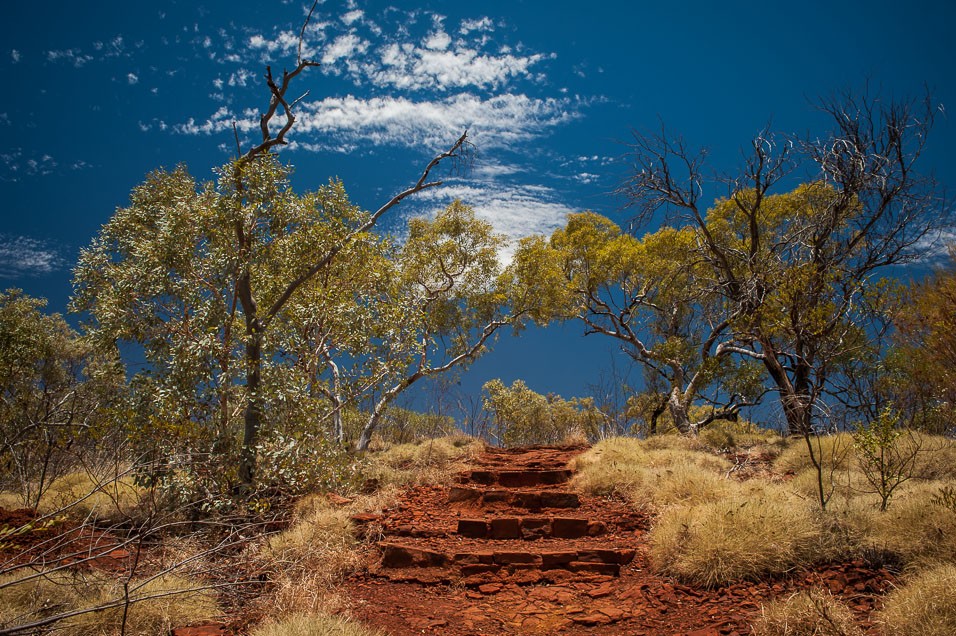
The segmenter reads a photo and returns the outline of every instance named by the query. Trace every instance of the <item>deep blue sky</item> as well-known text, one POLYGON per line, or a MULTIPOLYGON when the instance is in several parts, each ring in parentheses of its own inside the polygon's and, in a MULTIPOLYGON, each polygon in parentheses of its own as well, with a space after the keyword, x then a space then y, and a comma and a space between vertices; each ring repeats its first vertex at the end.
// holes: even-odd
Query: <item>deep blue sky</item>
MULTIPOLYGON (((311 90, 285 158, 297 165, 295 184, 305 190, 338 175, 358 204, 371 208, 414 179, 427 159, 468 127, 479 149, 478 163, 443 191, 406 207, 402 214, 431 210, 458 196, 511 236, 552 231, 569 211, 589 209, 619 217, 621 201, 609 194, 627 173, 623 142, 633 129, 651 130, 662 122, 695 146, 708 146, 714 171, 733 171, 741 147, 768 122, 782 132, 824 133, 812 100, 835 91, 869 86, 887 96, 919 96, 927 86, 937 102, 956 111, 954 5, 944 2, 565 2, 520 0, 475 2, 326 2, 318 7, 308 38, 309 55, 324 64, 303 76, 293 90, 311 90)), ((4 84, 0 110, 0 284, 50 298, 51 310, 65 310, 74 258, 150 169, 184 163, 205 179, 233 148, 231 121, 250 122, 245 110, 261 108, 267 96, 260 78, 268 62, 277 69, 294 64, 294 45, 308 2, 159 1, 17 3, 5 8, 0 63, 4 84)), ((519 341, 505 335, 462 381, 471 390, 491 378, 525 378, 534 390, 581 395, 614 353, 614 344, 570 325, 528 332, 519 341)), ((953 118, 940 115, 923 166, 951 190, 956 183, 956 168, 947 153, 956 145, 953 118)), ((400 233, 404 217, 390 218, 389 228, 400 233)))

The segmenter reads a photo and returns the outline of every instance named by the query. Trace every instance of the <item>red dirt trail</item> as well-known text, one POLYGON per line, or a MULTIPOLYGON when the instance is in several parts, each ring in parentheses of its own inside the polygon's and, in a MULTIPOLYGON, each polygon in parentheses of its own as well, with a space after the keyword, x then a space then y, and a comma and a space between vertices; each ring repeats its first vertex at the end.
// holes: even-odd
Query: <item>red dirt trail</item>
POLYGON ((884 570, 867 569, 862 562, 829 565, 771 581, 737 583, 712 590, 691 588, 654 572, 649 563, 646 536, 651 519, 622 502, 583 495, 570 490, 568 462, 584 449, 576 446, 486 450, 453 486, 421 486, 406 491, 399 505, 379 515, 359 515, 355 518, 367 537, 367 570, 348 579, 340 590, 355 618, 394 636, 441 634, 452 636, 485 636, 503 634, 602 634, 712 636, 749 634, 762 604, 812 585, 827 587, 856 613, 863 628, 872 633, 870 614, 893 578, 884 570))

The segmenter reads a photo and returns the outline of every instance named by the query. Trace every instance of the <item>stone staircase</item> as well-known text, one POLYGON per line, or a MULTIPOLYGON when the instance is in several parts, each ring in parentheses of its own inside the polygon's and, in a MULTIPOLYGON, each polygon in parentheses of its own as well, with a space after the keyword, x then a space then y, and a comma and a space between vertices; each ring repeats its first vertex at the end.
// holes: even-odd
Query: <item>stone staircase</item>
POLYGON ((537 448, 516 450, 490 449, 476 462, 480 465, 458 476, 458 483, 450 487, 426 489, 419 495, 420 504, 413 503, 381 516, 353 520, 380 533, 376 560, 370 566, 370 573, 390 580, 428 584, 461 583, 471 588, 490 589, 501 583, 533 584, 615 577, 634 559, 639 531, 643 518, 606 514, 599 500, 582 501, 582 497, 567 487, 573 473, 566 464, 579 450, 566 448, 537 448))

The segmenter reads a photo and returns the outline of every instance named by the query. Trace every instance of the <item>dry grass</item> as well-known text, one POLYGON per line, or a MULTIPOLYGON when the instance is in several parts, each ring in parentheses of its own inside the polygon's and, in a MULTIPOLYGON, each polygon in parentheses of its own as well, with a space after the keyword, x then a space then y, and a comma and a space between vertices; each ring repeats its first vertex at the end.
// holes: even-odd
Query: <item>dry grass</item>
MULTIPOLYGON (((9 575, 0 581, 0 607, 0 623, 5 627, 25 624, 33 621, 76 610, 90 609, 124 598, 121 582, 104 574, 71 572, 63 571, 24 582, 17 582, 17 575, 9 575)), ((216 618, 220 612, 211 590, 196 590, 196 582, 172 575, 167 575, 147 582, 133 581, 130 586, 132 602, 126 617, 125 633, 129 636, 165 636, 174 627, 216 618)), ((68 636, 115 636, 121 632, 124 608, 120 606, 76 615, 58 622, 56 633, 68 636)))
POLYGON ((904 585, 887 595, 884 608, 878 616, 885 636, 950 636, 956 633, 956 565, 946 564, 929 569, 914 577, 904 585))
POLYGON ((642 508, 657 509, 679 504, 691 504, 714 501, 733 492, 733 484, 724 477, 731 464, 724 459, 712 454, 678 447, 687 443, 674 444, 673 440, 687 439, 674 436, 660 436, 673 439, 666 444, 652 443, 656 438, 641 440, 630 438, 612 438, 601 442, 585 453, 576 458, 573 465, 577 471, 573 484, 579 490, 592 494, 618 496, 642 508))
POLYGON ((788 495, 783 489, 766 486, 746 496, 740 495, 714 502, 667 509, 659 517, 650 535, 651 557, 657 568, 687 583, 711 587, 739 579, 758 579, 768 575, 779 574, 798 566, 811 564, 825 556, 825 536, 809 505, 788 495))
POLYGON ((770 448, 783 449, 787 444, 785 438, 775 431, 768 429, 761 428, 750 422, 746 421, 735 422, 723 420, 717 420, 706 427, 699 433, 699 442, 715 450, 722 450, 736 448, 746 448, 758 445, 764 445, 770 448))
POLYGON ((857 516, 858 523, 866 530, 866 547, 896 555, 902 563, 911 569, 943 563, 956 563, 956 511, 935 505, 931 500, 939 490, 939 482, 908 483, 895 498, 886 512, 880 513, 870 508, 870 513, 862 513, 857 516))
POLYGON ((427 483, 446 483, 459 471, 461 463, 478 455, 484 448, 484 442, 461 434, 393 446, 381 451, 369 454, 366 475, 382 485, 411 485, 427 483))
POLYGON ((828 591, 817 588, 795 594, 785 599, 778 599, 763 608, 761 617, 753 626, 753 636, 863 636, 863 631, 856 623, 852 612, 842 603, 833 597, 828 591))
POLYGON ((364 626, 347 618, 333 616, 323 613, 299 613, 286 616, 282 620, 268 622, 255 628, 250 632, 250 636, 384 636, 381 632, 364 626))
POLYGON ((397 502, 399 491, 396 486, 387 486, 370 495, 359 497, 346 505, 333 505, 323 493, 304 497, 296 505, 293 522, 288 529, 271 537, 259 547, 254 557, 261 569, 269 572, 274 592, 262 601, 272 616, 300 612, 327 614, 341 609, 343 605, 333 590, 345 575, 361 566, 358 541, 349 517, 360 512, 379 512, 397 502))
MULTIPOLYGON (((811 437, 811 441, 814 447, 815 456, 822 461, 823 467, 846 471, 851 466, 853 458, 853 437, 847 433, 811 437)), ((799 473, 804 470, 813 468, 806 442, 803 438, 794 438, 789 440, 789 445, 780 455, 774 463, 775 469, 781 473, 799 473)))
POLYGON ((88 518, 103 521, 121 521, 133 516, 144 500, 145 490, 133 484, 130 478, 101 478, 83 470, 62 476, 53 482, 40 500, 38 511, 42 514, 47 514, 66 508, 69 515, 75 518, 88 518))

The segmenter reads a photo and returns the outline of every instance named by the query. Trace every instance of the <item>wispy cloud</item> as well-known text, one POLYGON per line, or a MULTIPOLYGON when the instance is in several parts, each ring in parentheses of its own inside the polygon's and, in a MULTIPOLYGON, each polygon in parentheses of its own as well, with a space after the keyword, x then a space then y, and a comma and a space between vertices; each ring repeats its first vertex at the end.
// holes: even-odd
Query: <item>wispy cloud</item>
MULTIPOLYGON (((402 97, 393 97, 362 99, 357 97, 331 98, 302 104, 297 115, 295 139, 302 141, 305 137, 316 149, 349 152, 357 145, 421 147, 432 148, 446 144, 468 129, 473 139, 484 150, 506 147, 534 138, 557 125, 577 116, 577 103, 567 98, 536 99, 520 94, 503 94, 484 99, 475 95, 464 93, 442 99, 417 101, 402 97)), ((178 126, 178 131, 187 134, 212 134, 231 130, 234 121, 243 133, 258 131, 257 113, 252 109, 237 113, 226 107, 222 107, 203 123, 192 120, 178 126)))
POLYGON ((62 268, 65 262, 56 249, 46 242, 23 236, 16 236, 0 235, 0 278, 21 278, 54 272, 62 268))
MULTIPOLYGON (((350 81, 353 87, 349 92, 317 99, 307 97, 298 103, 293 149, 349 152, 358 147, 393 146, 429 149, 446 144, 467 129, 482 149, 513 148, 581 115, 588 99, 554 92, 550 94, 543 66, 555 57, 552 53, 524 51, 522 47, 495 40, 496 25, 490 18, 481 16, 447 26, 445 17, 425 11, 388 10, 381 18, 387 22, 375 23, 353 5, 341 15, 309 24, 302 45, 302 56, 321 62, 320 72, 350 81), (377 89, 387 89, 387 97, 377 89)), ((296 58, 299 46, 299 29, 280 29, 270 34, 254 32, 241 40, 239 68, 213 79, 212 99, 227 104, 205 118, 194 117, 174 127, 177 132, 192 135, 231 132, 234 121, 242 133, 255 133, 259 126, 257 109, 232 107, 232 98, 226 99, 222 86, 245 86, 253 74, 245 69, 265 60, 296 58)))
POLYGON ((16 49, 12 49, 10 53, 12 64, 16 64, 20 62, 22 58, 20 51, 16 49))
POLYGON ((477 216, 491 223, 496 231, 509 238, 509 245, 503 252, 503 260, 510 261, 518 239, 532 235, 549 235, 564 224, 569 213, 579 211, 563 202, 563 194, 551 187, 502 181, 493 177, 483 176, 480 170, 469 178, 450 180, 441 188, 426 191, 417 198, 422 211, 430 214, 458 199, 474 208, 477 216))

